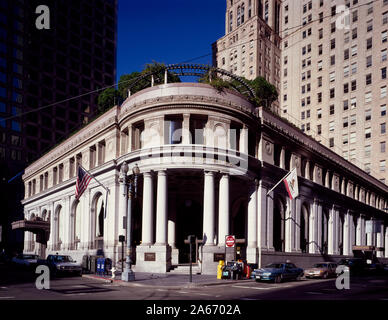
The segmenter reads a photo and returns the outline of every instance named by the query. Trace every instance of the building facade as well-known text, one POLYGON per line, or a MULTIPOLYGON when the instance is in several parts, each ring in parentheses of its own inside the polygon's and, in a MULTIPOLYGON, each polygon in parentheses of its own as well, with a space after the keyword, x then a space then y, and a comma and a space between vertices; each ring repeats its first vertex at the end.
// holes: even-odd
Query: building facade
POLYGON ((236 256, 252 263, 264 263, 289 259, 304 267, 323 259, 336 261, 342 257, 355 255, 354 246, 371 246, 380 258, 388 257, 388 218, 384 209, 388 204, 388 187, 277 116, 261 108, 256 108, 241 94, 226 89, 221 93, 209 85, 189 83, 171 83, 145 89, 129 97, 121 107, 114 107, 28 167, 23 176, 25 186, 24 219, 14 225, 25 230, 24 252, 36 252, 43 256, 56 252, 70 255, 78 261, 85 255, 101 254, 112 259, 116 266, 120 267, 121 247, 118 237, 126 234, 125 218, 128 212, 124 168, 128 165, 130 170, 137 164, 140 170, 131 206, 133 259, 136 271, 167 272, 176 265, 188 262, 188 245, 185 241, 189 235, 196 235, 195 261, 203 274, 216 274, 218 260, 233 259, 233 253, 225 252, 225 236, 232 234, 237 238, 236 256), (75 201, 75 191, 77 164, 81 164, 109 189, 108 193, 93 179, 79 201, 75 201), (298 168, 299 197, 290 201, 283 185, 267 193, 291 168, 298 168), (46 222, 49 235, 43 240, 31 226, 35 221, 39 224, 46 222), (366 226, 368 220, 374 220, 379 227, 375 233, 367 233, 366 226))
POLYGON ((0 239, 0 247, 16 250, 15 243, 22 242, 10 229, 11 222, 18 218, 22 209, 20 205, 24 191, 20 177, 8 182, 12 178, 23 171, 25 167, 90 119, 96 115, 98 92, 87 93, 111 85, 115 82, 116 70, 117 0, 101 0, 86 1, 72 0, 48 1, 44 3, 49 10, 49 29, 37 29, 36 22, 41 13, 35 13, 38 6, 43 4, 41 1, 2 0, 0 4, 0 169, 1 199, 6 206, 0 216, 0 223, 3 227, 3 239, 0 239), (82 94, 82 98, 72 99, 82 94))
POLYGON ((388 0, 368 1, 364 0, 328 1, 282 1, 282 72, 281 103, 282 115, 319 141, 370 174, 384 182, 388 180, 386 145, 387 141, 386 126, 387 89, 388 11, 388 0))
POLYGON ((225 21, 225 36, 218 40, 213 45, 213 65, 226 70, 250 80, 254 79, 259 76, 264 77, 268 81, 280 89, 280 59, 281 55, 280 48, 280 15, 281 1, 246 0, 227 0, 227 5, 225 21))

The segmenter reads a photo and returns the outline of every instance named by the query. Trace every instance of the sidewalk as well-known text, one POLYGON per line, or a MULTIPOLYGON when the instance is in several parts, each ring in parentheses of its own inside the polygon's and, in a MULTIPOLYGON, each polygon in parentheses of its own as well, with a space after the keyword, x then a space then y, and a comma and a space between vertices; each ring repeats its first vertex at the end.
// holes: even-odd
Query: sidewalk
POLYGON ((121 272, 116 272, 115 280, 112 280, 111 275, 83 274, 82 277, 102 281, 109 283, 113 283, 117 285, 136 287, 160 287, 174 289, 220 285, 235 283, 244 283, 253 282, 253 279, 233 280, 218 280, 215 275, 201 275, 193 274, 191 283, 189 282, 190 278, 189 275, 181 274, 161 274, 151 273, 135 272, 135 280, 130 282, 121 281, 121 272))

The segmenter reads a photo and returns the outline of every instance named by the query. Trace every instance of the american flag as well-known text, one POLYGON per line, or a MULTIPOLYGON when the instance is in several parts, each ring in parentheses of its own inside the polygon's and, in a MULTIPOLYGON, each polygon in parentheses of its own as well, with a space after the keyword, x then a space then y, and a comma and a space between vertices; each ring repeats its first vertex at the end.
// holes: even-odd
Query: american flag
POLYGON ((79 166, 78 171, 76 185, 76 189, 75 196, 76 194, 76 199, 79 199, 84 191, 85 191, 89 183, 92 178, 81 166, 79 166))

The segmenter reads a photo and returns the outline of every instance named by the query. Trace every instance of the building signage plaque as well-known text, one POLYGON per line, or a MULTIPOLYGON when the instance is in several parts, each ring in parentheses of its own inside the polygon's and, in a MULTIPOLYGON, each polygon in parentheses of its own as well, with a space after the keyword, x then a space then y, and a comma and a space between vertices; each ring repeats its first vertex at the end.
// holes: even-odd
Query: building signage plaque
POLYGON ((144 261, 156 261, 155 253, 144 253, 144 261))

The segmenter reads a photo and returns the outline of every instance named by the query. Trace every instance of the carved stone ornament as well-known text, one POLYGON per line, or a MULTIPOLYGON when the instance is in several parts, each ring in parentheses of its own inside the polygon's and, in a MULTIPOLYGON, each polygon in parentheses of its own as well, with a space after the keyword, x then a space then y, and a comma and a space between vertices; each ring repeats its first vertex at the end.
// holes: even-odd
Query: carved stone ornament
POLYGON ((322 176, 322 172, 320 168, 318 168, 317 172, 317 176, 320 178, 322 176))
POLYGON ((267 141, 265 141, 265 149, 268 155, 272 155, 272 148, 271 144, 267 141))

